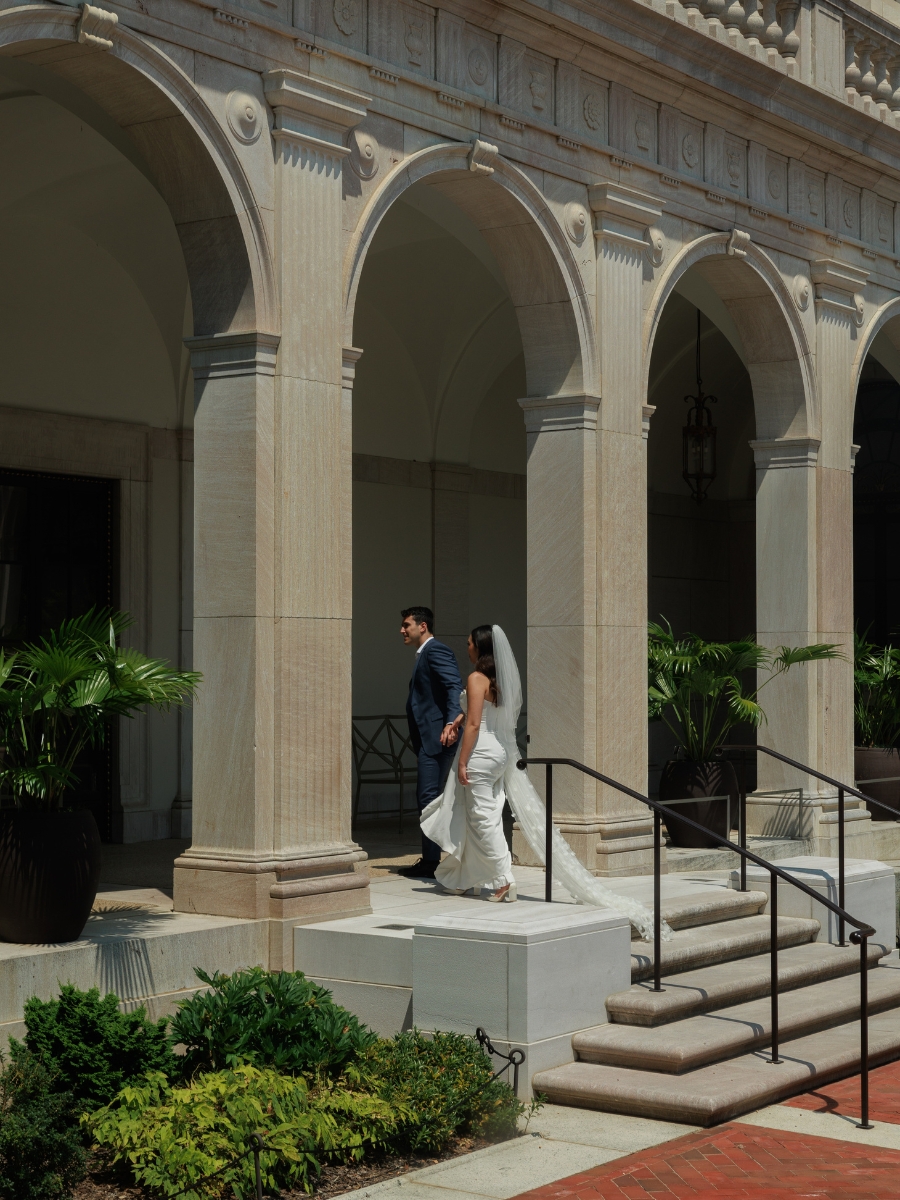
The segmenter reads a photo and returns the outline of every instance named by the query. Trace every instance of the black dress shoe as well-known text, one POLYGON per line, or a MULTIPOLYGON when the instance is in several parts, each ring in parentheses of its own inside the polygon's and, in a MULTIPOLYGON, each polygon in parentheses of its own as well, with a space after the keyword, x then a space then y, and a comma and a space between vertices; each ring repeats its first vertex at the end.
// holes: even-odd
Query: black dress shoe
POLYGON ((417 862, 409 866, 398 869, 397 873, 402 876, 409 878, 434 879, 436 867, 439 865, 437 862, 429 861, 420 858, 417 862))

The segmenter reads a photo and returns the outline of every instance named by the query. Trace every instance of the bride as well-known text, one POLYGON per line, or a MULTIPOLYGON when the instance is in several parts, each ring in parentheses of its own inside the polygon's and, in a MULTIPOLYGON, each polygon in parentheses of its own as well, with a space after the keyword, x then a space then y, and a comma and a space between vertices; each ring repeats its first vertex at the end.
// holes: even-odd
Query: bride
MULTIPOLYGON (((436 869, 435 878, 454 895, 487 887, 491 902, 517 900, 510 853, 502 829, 503 804, 508 800, 517 823, 539 861, 544 862, 545 809, 526 772, 517 768, 519 753, 514 733, 522 703, 521 680, 510 644, 503 630, 497 625, 476 627, 468 638, 468 654, 475 667, 460 700, 467 724, 444 792, 422 811, 422 831, 448 854, 436 869)), ((643 904, 610 891, 586 870, 555 826, 552 832, 554 875, 578 902, 616 909, 628 918, 644 940, 653 940, 653 914, 643 904)), ((666 940, 672 934, 664 921, 661 932, 666 940)))

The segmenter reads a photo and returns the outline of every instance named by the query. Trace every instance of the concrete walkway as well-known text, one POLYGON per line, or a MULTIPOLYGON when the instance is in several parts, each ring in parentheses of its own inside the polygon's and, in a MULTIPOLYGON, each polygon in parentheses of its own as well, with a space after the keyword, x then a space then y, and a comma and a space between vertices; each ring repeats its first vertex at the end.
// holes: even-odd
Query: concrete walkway
POLYGON ((398 1200, 471 1200, 485 1197, 502 1200, 693 1132, 693 1127, 560 1106, 548 1105, 531 1119, 524 1137, 503 1143, 346 1194, 361 1198, 398 1194, 398 1200))

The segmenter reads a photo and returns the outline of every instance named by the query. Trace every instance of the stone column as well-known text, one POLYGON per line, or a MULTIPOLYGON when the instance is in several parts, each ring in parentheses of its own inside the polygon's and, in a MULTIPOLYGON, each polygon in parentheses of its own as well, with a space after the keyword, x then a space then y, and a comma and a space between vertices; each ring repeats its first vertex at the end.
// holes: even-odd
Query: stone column
MULTIPOLYGON (((598 246, 597 329, 603 396, 558 396, 523 400, 528 434, 529 712, 530 753, 534 756, 571 756, 639 791, 647 791, 646 621, 647 617, 646 522, 646 447, 643 435, 642 309, 641 298, 645 230, 661 215, 657 202, 642 193, 613 183, 594 186, 590 194, 598 246)), ((553 797, 561 828, 587 867, 603 877, 649 870, 652 859, 652 823, 645 808, 620 792, 559 768, 553 797)), ((535 768, 535 783, 542 781, 542 768, 535 768)))
MULTIPOLYGON (((853 719, 852 424, 853 418, 852 369, 866 273, 828 259, 812 263, 817 323, 816 364, 819 405, 819 437, 787 437, 753 443, 757 467, 757 607, 759 640, 770 647, 824 642, 840 644, 845 659, 795 667, 761 694, 769 721, 759 730, 759 741, 837 779, 853 783, 853 719)), ((826 855, 837 851, 836 788, 760 755, 757 794, 748 805, 748 831, 815 839, 813 848, 826 855)), ((848 801, 848 831, 858 855, 870 852, 862 841, 871 827, 867 811, 848 801)))
MULTIPOLYGON (((452 648, 462 668, 468 662, 466 649, 471 617, 469 601, 469 497, 474 472, 469 466, 437 462, 432 464, 432 583, 433 605, 438 636, 452 648)), ((463 680, 468 672, 463 670, 463 680)))
MULTIPOLYGON (((279 69, 265 75, 265 91, 275 113, 275 260, 283 325, 278 353, 264 335, 249 335, 255 351, 242 372, 224 374, 212 363, 198 412, 196 483, 197 534, 196 663, 207 674, 195 721, 194 846, 176 864, 176 908, 270 919, 272 966, 291 965, 291 927, 304 921, 368 911, 368 877, 364 853, 352 842, 350 830, 351 600, 351 475, 350 380, 353 358, 341 345, 342 268, 341 181, 345 134, 365 116, 367 98, 322 80, 279 69)), ((216 353, 194 338, 195 359, 216 353)))
MULTIPOLYGON (((647 446, 644 436, 644 390, 642 285, 647 228, 658 220, 662 210, 656 198, 616 183, 603 183, 590 188, 597 247, 597 328, 602 394, 597 437, 597 722, 596 761, 602 772, 646 795, 648 766, 647 677, 647 446)), ((595 864, 599 875, 616 875, 652 869, 652 821, 646 808, 611 788, 600 786, 597 807, 599 829, 595 864)))

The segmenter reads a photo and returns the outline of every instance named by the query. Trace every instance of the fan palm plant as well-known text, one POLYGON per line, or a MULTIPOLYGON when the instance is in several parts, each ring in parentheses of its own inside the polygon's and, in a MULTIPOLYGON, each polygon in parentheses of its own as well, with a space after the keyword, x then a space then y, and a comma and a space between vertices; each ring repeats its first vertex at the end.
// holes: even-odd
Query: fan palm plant
POLYGON ((854 639, 855 727, 855 744, 859 747, 888 749, 897 747, 900 742, 900 649, 891 645, 879 646, 869 642, 866 637, 857 632, 854 639))
POLYGON ((103 744, 110 721, 117 717, 132 717, 146 706, 166 710, 191 698, 201 677, 197 673, 176 670, 163 661, 147 657, 135 649, 119 645, 120 634, 134 622, 126 613, 92 610, 84 615, 64 622, 44 638, 13 653, 0 653, 0 785, 19 808, 57 810, 65 807, 67 793, 77 785, 76 762, 86 746, 103 744))
POLYGON ((649 719, 663 721, 673 733, 687 758, 698 763, 709 762, 724 742, 731 729, 740 724, 760 725, 766 718, 758 699, 761 689, 797 664, 841 657, 838 646, 829 643, 794 647, 780 646, 774 651, 748 638, 730 642, 708 642, 691 632, 676 638, 669 623, 663 625, 651 622, 649 626, 649 719), (751 671, 755 672, 753 686, 747 683, 751 671))

